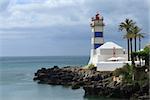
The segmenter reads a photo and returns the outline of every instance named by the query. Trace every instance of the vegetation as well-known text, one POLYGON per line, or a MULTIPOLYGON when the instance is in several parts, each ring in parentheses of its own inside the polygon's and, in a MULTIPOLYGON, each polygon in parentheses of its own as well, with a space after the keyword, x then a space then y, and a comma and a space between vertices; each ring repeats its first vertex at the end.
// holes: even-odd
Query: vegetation
POLYGON ((127 19, 125 21, 120 23, 119 28, 119 30, 124 31, 126 32, 126 36, 125 34, 124 38, 127 38, 127 42, 128 52, 128 60, 130 60, 130 54, 129 56, 130 51, 129 53, 130 49, 130 40, 132 39, 130 35, 131 31, 130 33, 131 27, 135 25, 135 21, 134 23, 133 20, 127 19))
POLYGON ((144 33, 140 33, 142 34, 137 34, 137 36, 139 39, 139 52, 141 49, 141 38, 144 38, 144 33))
MULTIPOLYGON (((145 48, 144 51, 141 51, 141 38, 144 38, 144 33, 141 33, 141 31, 142 29, 138 27, 134 21, 130 19, 126 19, 125 21, 120 23, 119 27, 119 31, 120 30, 125 32, 125 35, 122 37, 127 39, 128 53, 128 58, 129 62, 131 59, 132 63, 132 66, 126 65, 126 67, 125 66, 121 69, 117 69, 119 70, 128 71, 124 69, 127 68, 128 70, 129 68, 127 67, 131 67, 130 69, 132 69, 132 80, 136 79, 135 78, 136 68, 135 64, 135 60, 139 59, 137 60, 140 60, 138 61, 145 60, 145 66, 149 67, 149 55, 150 53, 148 48, 145 48), (137 53, 137 50, 137 38, 139 38, 139 49, 137 53), (133 50, 133 38, 134 40, 134 53, 133 50)), ((141 61, 140 64, 139 66, 141 66, 141 61)), ((131 76, 131 73, 130 74, 131 76)), ((126 75, 125 76, 126 78, 126 75)))
POLYGON ((128 83, 132 82, 132 81, 133 67, 128 64, 125 65, 121 68, 117 68, 114 72, 113 70, 113 75, 116 76, 122 75, 123 77, 123 82, 130 82, 128 83))
MULTIPOLYGON (((148 46, 146 46, 143 51, 134 52, 132 53, 135 60, 137 58, 140 60, 138 61, 145 60, 145 67, 149 68, 150 64, 150 47, 148 46)), ((141 62, 140 65, 138 66, 141 66, 141 62)))
POLYGON ((122 75, 123 77, 123 82, 130 83, 132 83, 137 82, 141 85, 145 83, 149 80, 149 76, 148 74, 150 63, 150 45, 148 46, 146 46, 143 51, 133 52, 132 54, 135 60, 135 58, 137 58, 140 60, 138 61, 145 60, 145 65, 143 66, 140 65, 136 67, 132 65, 127 64, 125 65, 121 68, 119 68, 114 71, 113 70, 113 75, 116 76, 122 75))
POLYGON ((96 68, 94 64, 89 64, 88 67, 91 71, 92 70, 96 68))
POLYGON ((125 21, 120 23, 119 28, 120 31, 124 31, 125 33, 126 34, 122 37, 127 39, 128 54, 128 60, 132 60, 132 62, 134 62, 133 59, 134 60, 131 54, 132 54, 133 50, 133 46, 132 42, 133 42, 132 40, 134 39, 134 51, 136 52, 137 50, 137 38, 139 38, 139 52, 141 49, 141 38, 144 38, 144 33, 141 33, 141 31, 142 29, 138 27, 134 21, 130 19, 126 19, 125 21))

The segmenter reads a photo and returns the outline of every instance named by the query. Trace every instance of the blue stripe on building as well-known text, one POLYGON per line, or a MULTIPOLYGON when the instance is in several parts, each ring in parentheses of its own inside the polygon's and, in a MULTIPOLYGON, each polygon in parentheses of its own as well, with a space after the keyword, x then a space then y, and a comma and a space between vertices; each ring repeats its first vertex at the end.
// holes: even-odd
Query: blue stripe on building
POLYGON ((94 32, 94 36, 97 37, 103 37, 103 32, 94 32))
POLYGON ((94 44, 94 49, 96 49, 102 45, 103 44, 94 44))

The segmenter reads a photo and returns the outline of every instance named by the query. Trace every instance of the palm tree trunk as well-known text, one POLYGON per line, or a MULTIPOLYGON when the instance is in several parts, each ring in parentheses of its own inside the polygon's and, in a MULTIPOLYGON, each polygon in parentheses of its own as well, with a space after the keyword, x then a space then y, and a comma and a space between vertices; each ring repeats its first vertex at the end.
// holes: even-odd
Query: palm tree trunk
POLYGON ((141 56, 139 56, 139 61, 141 67, 141 56))
POLYGON ((128 42, 130 42, 128 38, 127 42, 128 46, 128 61, 130 61, 130 43, 128 42))
POLYGON ((136 37, 134 38, 135 48, 135 53, 136 51, 136 45, 137 45, 136 41, 136 37))
POLYGON ((130 38, 130 42, 131 54, 130 53, 131 57, 132 65, 134 65, 134 57, 132 53, 133 52, 132 47, 132 38, 130 38))
POLYGON ((133 71, 132 74, 132 79, 134 82, 135 74, 134 72, 135 68, 134 57, 132 53, 132 38, 130 38, 130 43, 131 55, 131 59, 133 68, 132 71, 133 71))
POLYGON ((141 38, 139 36, 139 52, 141 49, 141 38))
MULTIPOLYGON (((135 49, 135 53, 137 50, 136 51, 137 46, 137 43, 136 38, 135 36, 134 41, 135 45, 134 43, 135 49)), ((133 58, 136 60, 137 60, 137 57, 133 58)))
MULTIPOLYGON (((130 50, 130 53, 131 53, 130 55, 132 56, 132 38, 130 38, 130 48, 131 50, 130 50)), ((131 57, 132 58, 132 57, 131 57)), ((132 60, 132 59, 131 59, 132 60)))

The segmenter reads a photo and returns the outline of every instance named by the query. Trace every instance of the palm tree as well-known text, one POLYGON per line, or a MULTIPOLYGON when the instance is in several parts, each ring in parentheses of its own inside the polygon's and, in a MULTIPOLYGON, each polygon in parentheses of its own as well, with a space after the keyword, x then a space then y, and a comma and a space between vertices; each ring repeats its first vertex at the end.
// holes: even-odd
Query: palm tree
POLYGON ((143 36, 144 33, 138 33, 137 36, 139 39, 139 52, 141 49, 141 38, 144 38, 144 34, 143 36))
POLYGON ((129 39, 130 43, 130 51, 132 64, 132 80, 134 80, 134 74, 135 68, 134 57, 132 53, 132 41, 135 36, 135 34, 133 34, 133 30, 130 30, 128 34, 127 32, 126 36, 125 34, 124 37, 125 38, 129 39))
POLYGON ((135 49, 135 53, 136 51, 137 45, 137 41, 136 40, 138 36, 138 35, 141 30, 138 26, 134 25, 136 26, 133 26, 131 32, 132 30, 132 35, 133 33, 135 37, 134 38, 134 42, 135 44, 134 43, 135 49))
MULTIPOLYGON (((128 37, 129 33, 132 33, 130 32, 131 26, 132 28, 135 24, 136 23, 132 21, 134 20, 126 19, 125 21, 120 23, 119 28, 119 30, 123 31, 124 30, 125 30, 127 37, 128 37)), ((130 46, 131 48, 130 44, 133 44, 129 42, 132 41, 132 39, 130 40, 131 39, 127 38, 128 54, 128 62, 130 59, 130 54, 129 56, 130 51, 129 53, 130 50, 130 46)))
MULTIPOLYGON (((132 33, 132 29, 131 31, 128 31, 130 32, 123 36, 125 37, 122 38, 125 38, 129 40, 130 42, 129 41, 130 45, 130 55, 133 51, 132 46, 132 41, 135 36, 136 35, 132 33)), ((132 58, 132 54, 131 56, 131 60, 134 60, 132 58)))

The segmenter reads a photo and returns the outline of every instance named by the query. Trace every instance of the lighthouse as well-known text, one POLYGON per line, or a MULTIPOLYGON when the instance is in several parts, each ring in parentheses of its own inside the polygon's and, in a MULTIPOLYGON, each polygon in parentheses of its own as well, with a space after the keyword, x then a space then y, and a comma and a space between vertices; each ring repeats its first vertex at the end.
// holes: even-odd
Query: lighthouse
POLYGON ((95 57, 96 53, 96 49, 100 47, 100 46, 104 44, 103 31, 104 29, 103 16, 102 16, 98 13, 94 16, 96 17, 92 17, 90 27, 91 25, 92 34, 93 32, 91 39, 91 51, 89 64, 94 64, 96 57, 95 59, 96 55, 95 57))
POLYGON ((103 16, 102 16, 98 13, 93 17, 92 17, 90 25, 92 31, 91 42, 90 61, 89 59, 88 66, 86 67, 90 68, 89 67, 94 65, 95 66, 97 71, 112 71, 116 69, 116 68, 120 68, 126 64, 126 63, 131 64, 131 63, 132 62, 127 60, 127 55, 128 54, 124 53, 124 48, 115 43, 111 41, 108 41, 104 42, 104 33, 103 35, 104 27, 103 16))

